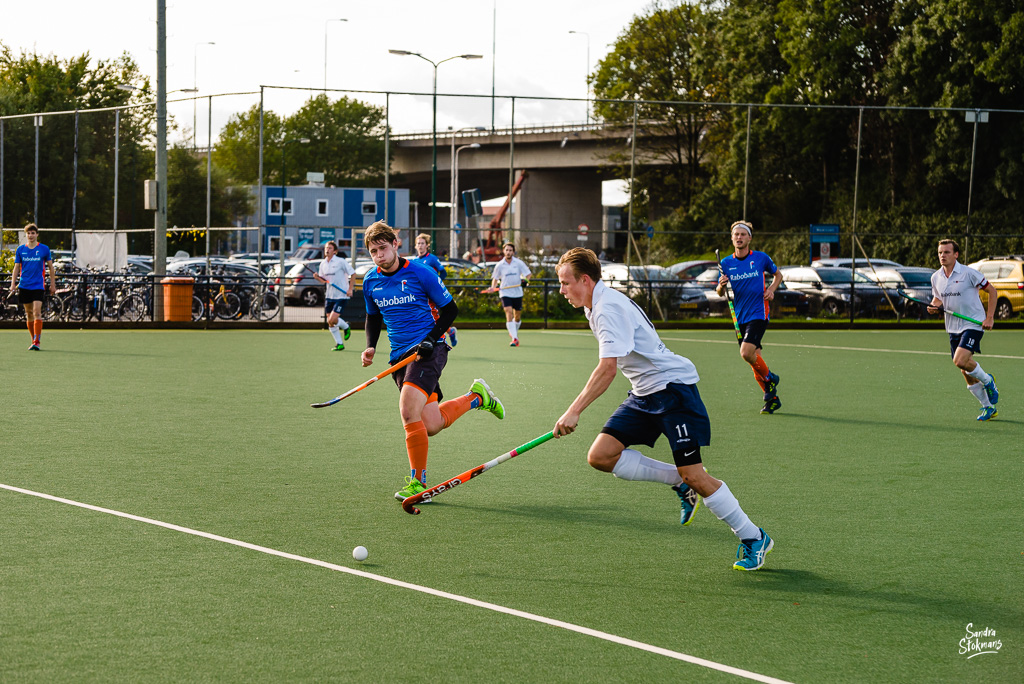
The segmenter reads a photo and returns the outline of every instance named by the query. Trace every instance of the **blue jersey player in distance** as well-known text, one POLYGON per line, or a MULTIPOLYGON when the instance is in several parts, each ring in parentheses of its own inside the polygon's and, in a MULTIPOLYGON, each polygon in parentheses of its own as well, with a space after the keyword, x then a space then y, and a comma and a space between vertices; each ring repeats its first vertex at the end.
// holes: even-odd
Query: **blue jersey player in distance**
POLYGON ((752 225, 745 221, 736 221, 730 229, 734 253, 721 261, 721 272, 717 292, 721 296, 725 287, 731 286, 737 320, 741 334, 740 345, 740 355, 752 368, 756 380, 763 392, 764 405, 760 412, 771 414, 782 406, 776 390, 780 380, 778 375, 771 372, 761 353, 762 347, 761 342, 769 321, 769 307, 775 293, 783 279, 774 262, 766 253, 752 250, 749 246, 752 239, 752 225), (765 287, 765 273, 773 275, 771 283, 765 287))
MULTIPOLYGON (((419 261, 429 266, 437 272, 443 282, 447 276, 447 271, 437 256, 430 252, 431 240, 431 236, 426 233, 421 233, 416 236, 415 243, 415 255, 409 258, 419 261)), ((454 326, 448 329, 448 336, 450 344, 453 348, 457 345, 457 330, 454 326)))
POLYGON ((391 349, 390 366, 409 354, 416 353, 417 359, 392 375, 400 391, 399 409, 406 435, 406 444, 411 473, 406 479, 406 486, 394 495, 401 500, 425 490, 429 437, 450 426, 470 409, 482 409, 502 420, 505 408, 483 379, 476 379, 466 394, 442 403, 443 396, 439 382, 451 348, 442 339, 457 316, 458 307, 436 271, 420 262, 399 256, 400 240, 392 228, 380 220, 367 228, 363 241, 376 266, 363 278, 363 290, 366 308, 366 348, 361 354, 362 367, 372 366, 382 328, 386 326, 391 349))

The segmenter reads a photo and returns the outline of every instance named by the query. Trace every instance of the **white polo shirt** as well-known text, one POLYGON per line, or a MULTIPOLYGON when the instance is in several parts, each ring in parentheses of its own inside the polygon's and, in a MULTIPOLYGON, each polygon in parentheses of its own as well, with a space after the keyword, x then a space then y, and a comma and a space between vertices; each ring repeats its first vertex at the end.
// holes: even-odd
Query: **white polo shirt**
POLYGON ((700 380, 695 365, 688 359, 671 352, 660 339, 652 323, 640 307, 622 293, 610 288, 602 281, 598 281, 594 288, 591 308, 585 308, 585 313, 592 331, 599 342, 599 358, 616 358, 618 368, 632 384, 633 393, 638 396, 645 396, 664 389, 669 383, 695 384, 700 380))
POLYGON ((492 280, 499 280, 499 295, 503 297, 523 297, 524 293, 521 285, 523 276, 527 276, 531 274, 529 267, 517 257, 513 257, 510 263, 503 259, 495 265, 492 276, 492 280))
POLYGON ((328 281, 325 294, 325 299, 348 299, 349 276, 354 274, 354 268, 344 259, 336 255, 329 259, 325 259, 321 261, 318 272, 321 277, 328 281))
MULTIPOLYGON (((938 269, 931 277, 932 295, 942 301, 943 309, 947 312, 955 312, 982 321, 986 318, 986 312, 977 290, 985 287, 988 283, 987 279, 977 270, 961 264, 957 260, 949 277, 947 277, 943 268, 938 269)), ((984 330, 981 326, 951 315, 945 315, 945 326, 948 333, 957 334, 967 330, 984 330)))

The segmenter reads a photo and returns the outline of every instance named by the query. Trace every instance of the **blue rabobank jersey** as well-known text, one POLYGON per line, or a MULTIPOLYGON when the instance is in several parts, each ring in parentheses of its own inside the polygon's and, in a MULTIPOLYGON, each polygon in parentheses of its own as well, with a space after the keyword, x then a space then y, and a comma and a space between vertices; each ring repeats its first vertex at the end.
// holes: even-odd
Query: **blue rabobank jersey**
POLYGON ((391 363, 424 340, 433 327, 438 316, 438 309, 454 300, 442 282, 437 272, 420 262, 403 259, 398 270, 390 275, 382 273, 378 267, 367 273, 362 283, 367 315, 383 315, 391 348, 391 363))
POLYGON ((446 278, 447 272, 437 256, 431 253, 429 253, 422 257, 414 256, 410 257, 410 260, 416 260, 431 267, 440 276, 442 280, 446 278))
POLYGON ((52 260, 51 252, 47 246, 42 244, 37 244, 35 248, 30 249, 25 245, 21 245, 17 248, 15 256, 15 264, 22 264, 18 287, 29 290, 44 290, 44 268, 46 263, 52 260))
POLYGON ((775 274, 778 268, 767 254, 757 251, 751 251, 745 258, 739 259, 731 255, 722 260, 722 270, 728 277, 733 294, 737 320, 740 324, 756 320, 769 320, 769 302, 764 300, 765 284, 764 273, 775 274))

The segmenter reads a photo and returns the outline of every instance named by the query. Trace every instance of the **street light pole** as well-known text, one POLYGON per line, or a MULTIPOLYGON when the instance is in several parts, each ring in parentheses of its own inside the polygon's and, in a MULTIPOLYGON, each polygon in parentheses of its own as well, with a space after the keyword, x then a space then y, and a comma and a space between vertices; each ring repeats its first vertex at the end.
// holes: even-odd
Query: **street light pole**
POLYGON ((436 128, 437 110, 437 69, 440 64, 456 59, 483 59, 482 55, 470 54, 457 55, 435 62, 418 53, 409 51, 390 49, 391 54, 406 56, 416 56, 431 64, 433 68, 433 91, 432 107, 433 111, 432 126, 432 160, 431 183, 431 244, 436 244, 434 233, 436 229, 436 187, 437 165, 437 132, 436 128))
POLYGON ((475 127, 465 127, 453 132, 450 126, 449 130, 452 138, 451 143, 450 189, 451 203, 449 253, 451 257, 458 257, 458 240, 455 229, 458 213, 458 202, 456 172, 457 168, 456 157, 456 138, 458 133, 466 131, 483 131, 488 130, 484 127, 479 126, 475 127))
MULTIPOLYGON (((458 189, 458 156, 461 151, 467 149, 477 149, 482 146, 478 143, 472 143, 472 144, 461 146, 454 151, 452 176, 453 174, 453 197, 457 197, 458 189)), ((449 257, 454 258, 458 257, 458 239, 454 229, 454 220, 451 235, 451 243, 449 257)), ((452 209, 453 216, 457 216, 458 206, 457 202, 453 202, 452 209)))
POLYGON ((586 67, 587 85, 586 94, 587 98, 586 107, 586 122, 589 126, 590 120, 590 91, 589 80, 590 58, 590 37, 589 33, 580 31, 570 30, 568 34, 584 35, 586 38, 586 67))
POLYGON ((279 298, 281 303, 280 314, 280 321, 284 322, 284 302, 285 272, 284 268, 285 260, 285 234, 286 218, 284 202, 286 195, 286 150, 288 145, 294 143, 306 144, 310 143, 310 138, 293 138, 285 140, 282 144, 282 162, 280 207, 279 239, 278 243, 279 251, 279 278, 281 285, 281 289, 279 298))
POLYGON ((328 53, 328 37, 327 28, 329 23, 333 21, 340 22, 347 22, 347 19, 343 18, 337 19, 329 19, 325 21, 324 62, 324 89, 327 90, 327 71, 328 61, 327 57, 328 53))
MULTIPOLYGON (((198 47, 205 45, 215 45, 215 42, 202 42, 194 44, 194 75, 193 92, 198 92, 197 81, 197 59, 198 47)), ((193 151, 196 149, 196 127, 197 123, 196 110, 196 99, 193 97, 193 127, 192 131, 193 151)))

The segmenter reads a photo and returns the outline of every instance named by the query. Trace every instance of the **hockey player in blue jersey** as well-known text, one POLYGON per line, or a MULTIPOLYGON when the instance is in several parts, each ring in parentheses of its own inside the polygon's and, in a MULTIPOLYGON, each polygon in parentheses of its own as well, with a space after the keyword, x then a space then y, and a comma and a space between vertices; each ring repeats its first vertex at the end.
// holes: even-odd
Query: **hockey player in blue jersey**
POLYGON ((752 225, 745 221, 737 221, 731 227, 731 238, 735 252, 721 261, 722 270, 717 290, 720 296, 728 285, 732 288, 737 321, 741 333, 740 355, 751 366, 758 385, 762 388, 764 405, 760 412, 771 414, 782 406, 776 390, 780 380, 778 375, 770 371, 761 354, 761 340, 766 331, 769 320, 769 308, 775 292, 782 281, 782 275, 767 253, 751 250, 749 246, 752 236, 752 225), (771 283, 765 287, 765 273, 773 275, 771 283))
POLYGON ((476 379, 466 394, 442 403, 443 396, 439 383, 451 347, 442 340, 457 316, 458 307, 436 271, 420 262, 402 257, 398 253, 400 241, 394 230, 381 220, 366 228, 364 242, 376 266, 363 277, 363 290, 366 308, 366 347, 361 356, 362 366, 370 366, 373 362, 382 327, 386 326, 391 350, 389 366, 409 354, 416 354, 418 359, 392 375, 400 391, 399 408, 406 435, 406 443, 411 474, 406 480, 406 486, 394 495, 401 500, 425 490, 429 437, 448 427, 471 409, 482 409, 502 420, 505 408, 483 379, 476 379))

